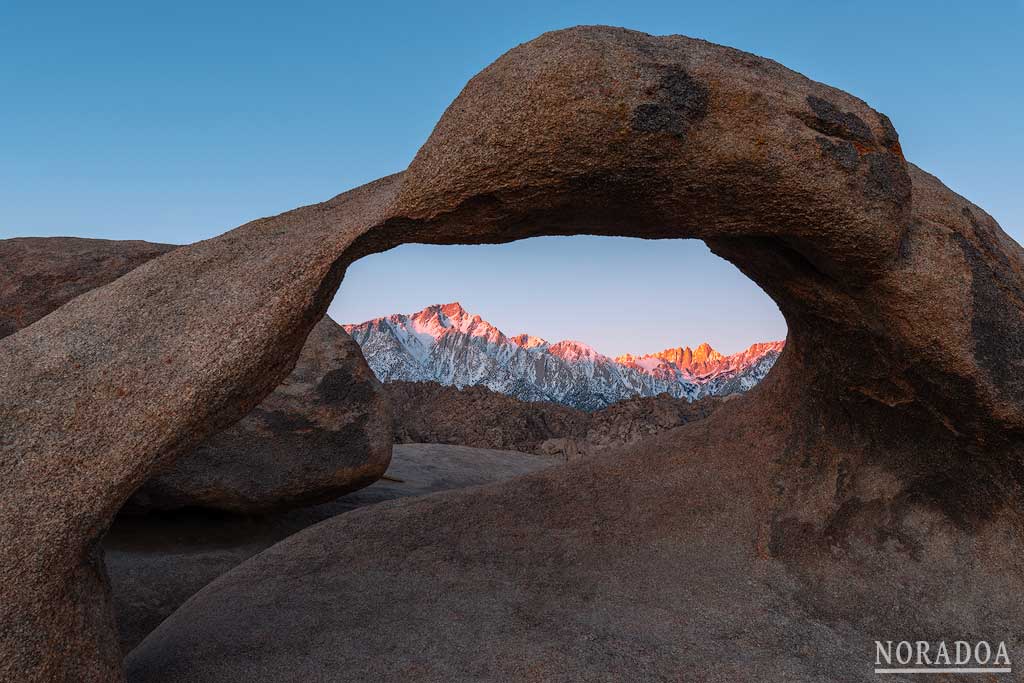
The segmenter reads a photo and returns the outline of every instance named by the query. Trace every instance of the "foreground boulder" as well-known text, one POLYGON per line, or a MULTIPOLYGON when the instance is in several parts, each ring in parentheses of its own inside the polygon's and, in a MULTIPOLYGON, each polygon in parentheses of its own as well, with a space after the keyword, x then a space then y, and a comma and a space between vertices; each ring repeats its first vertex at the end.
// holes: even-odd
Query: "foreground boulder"
POLYGON ((391 458, 392 436, 390 405, 382 387, 363 358, 358 345, 332 320, 325 315, 310 333, 295 367, 281 385, 238 423, 202 442, 193 452, 172 464, 167 472, 152 478, 128 501, 125 510, 130 512, 198 506, 238 512, 253 512, 320 501, 367 485, 381 478, 391 458))
POLYGON ((286 376, 352 260, 405 242, 470 243, 574 233, 700 238, 764 288, 788 320, 787 346, 765 382, 711 414, 615 457, 599 455, 505 484, 389 504, 326 521, 267 550, 209 585, 155 630, 126 660, 132 680, 249 680, 314 677, 507 680, 540 679, 868 680, 872 639, 933 640, 954 633, 1021 645, 1024 572, 1021 568, 1024 388, 1024 253, 986 213, 905 161, 892 123, 860 100, 755 56, 680 36, 658 37, 602 26, 549 33, 508 53, 469 82, 407 170, 317 205, 251 223, 212 240, 173 251, 84 296, 0 343, 0 421, 9 426, 0 442, 0 624, 1 674, 24 680, 116 678, 121 671, 97 541, 124 500, 157 469, 251 409, 286 376))
POLYGON ((360 233, 379 222, 390 204, 398 178, 389 178, 285 217, 259 220, 228 235, 179 248, 146 263, 104 286, 81 295, 0 343, 0 424, 5 425, 0 440, 0 640, 0 679, 31 681, 119 680, 122 676, 121 655, 98 541, 131 494, 209 437, 245 416, 290 374, 308 334, 323 315, 344 272, 337 259, 360 233))
POLYGON ((219 514, 197 509, 167 514, 119 516, 104 540, 105 562, 109 575, 121 646, 126 653, 140 642, 148 633, 205 585, 264 549, 294 533, 335 515, 384 501, 500 481, 555 465, 554 459, 509 451, 434 444, 404 444, 396 446, 386 478, 358 491, 322 504, 259 515, 219 514))
MULTIPOLYGON (((245 513, 296 505, 345 493, 375 481, 387 468, 392 443, 389 403, 357 346, 338 324, 324 316, 309 336, 294 370, 277 389, 241 421, 200 444, 194 451, 148 482, 124 507, 130 512, 187 507, 205 507, 245 513)), ((173 250, 174 246, 135 241, 117 241, 70 238, 18 238, 0 241, 0 330, 17 331, 81 294, 112 281, 149 260, 173 250)))

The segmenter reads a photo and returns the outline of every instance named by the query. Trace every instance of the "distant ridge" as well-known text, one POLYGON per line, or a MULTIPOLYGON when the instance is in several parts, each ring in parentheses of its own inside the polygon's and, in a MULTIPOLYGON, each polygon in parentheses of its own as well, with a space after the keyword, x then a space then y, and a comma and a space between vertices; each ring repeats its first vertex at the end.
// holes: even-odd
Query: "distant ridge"
POLYGON ((695 348, 679 347, 639 356, 628 354, 611 359, 581 341, 565 340, 555 343, 524 333, 509 337, 478 315, 469 313, 457 302, 429 306, 414 314, 395 314, 344 327, 362 349, 368 363, 381 381, 430 381, 458 387, 477 385, 526 401, 551 401, 586 410, 596 410, 628 398, 666 394, 691 401, 708 396, 719 396, 749 390, 765 377, 783 349, 784 341, 757 343, 740 353, 724 356, 705 342, 695 348))

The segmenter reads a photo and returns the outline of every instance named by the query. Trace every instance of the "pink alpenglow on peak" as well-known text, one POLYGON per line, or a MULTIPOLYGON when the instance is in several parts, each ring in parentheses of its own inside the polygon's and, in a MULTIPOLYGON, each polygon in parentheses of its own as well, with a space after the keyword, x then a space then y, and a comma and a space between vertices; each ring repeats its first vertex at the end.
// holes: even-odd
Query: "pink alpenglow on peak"
POLYGON ((693 361, 696 363, 704 363, 711 362, 722 359, 722 355, 711 347, 709 343, 703 342, 693 351, 693 361))
POLYGON ((706 342, 702 342, 696 349, 692 349, 688 346, 671 348, 655 353, 638 356, 627 354, 616 359, 625 362, 630 362, 649 357, 659 358, 674 364, 678 369, 687 369, 697 366, 702 366, 722 360, 725 357, 706 342))
POLYGON ((724 356, 705 342, 696 348, 678 347, 640 356, 628 354, 612 359, 580 341, 565 340, 552 344, 541 338, 523 333, 510 338, 478 315, 467 312, 458 302, 431 306, 412 314, 397 314, 343 327, 360 345, 369 364, 381 381, 429 381, 455 386, 483 385, 495 391, 528 401, 552 401, 591 411, 628 398, 665 394, 690 400, 739 392, 752 388, 766 375, 781 352, 784 342, 756 343, 741 353, 724 356))
POLYGON ((663 372, 662 365, 656 361, 663 361, 670 364, 690 378, 704 378, 716 376, 724 372, 740 371, 757 363, 768 354, 776 358, 784 347, 785 341, 773 341, 753 344, 744 351, 726 356, 717 351, 706 341, 693 350, 688 346, 671 348, 658 352, 641 356, 627 354, 615 358, 618 362, 635 366, 649 372, 663 372))
POLYGON ((446 304, 437 306, 441 313, 451 318, 466 316, 468 314, 458 301, 446 304))
POLYGON ((549 346, 547 350, 551 354, 570 361, 575 361, 583 359, 592 360, 600 358, 607 358, 600 354, 592 347, 584 343, 573 340, 564 340, 549 346))
POLYGON ((541 348, 546 347, 550 344, 545 340, 539 337, 533 336, 526 333, 523 333, 509 338, 510 341, 518 346, 526 349, 541 348))

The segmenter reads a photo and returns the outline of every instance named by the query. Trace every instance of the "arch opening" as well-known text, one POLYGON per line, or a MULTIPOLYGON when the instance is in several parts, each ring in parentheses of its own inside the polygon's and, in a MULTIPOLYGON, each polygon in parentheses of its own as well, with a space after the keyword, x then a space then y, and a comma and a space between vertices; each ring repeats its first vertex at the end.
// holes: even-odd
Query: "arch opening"
POLYGON ((729 263, 713 255, 697 240, 650 240, 579 235, 574 237, 541 237, 488 246, 407 245, 357 260, 348 268, 345 282, 327 312, 353 335, 381 381, 432 382, 459 388, 480 385, 527 400, 552 401, 587 410, 599 409, 625 399, 665 395, 692 400, 741 392, 754 386, 784 346, 786 325, 774 302, 729 263), (767 354, 772 357, 755 372, 747 372, 767 354))

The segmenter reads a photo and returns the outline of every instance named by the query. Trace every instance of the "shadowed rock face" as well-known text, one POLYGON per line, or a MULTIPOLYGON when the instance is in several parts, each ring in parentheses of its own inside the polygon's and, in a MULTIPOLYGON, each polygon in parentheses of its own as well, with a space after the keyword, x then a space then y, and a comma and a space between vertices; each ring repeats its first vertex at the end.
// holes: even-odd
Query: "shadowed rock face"
POLYGON ((384 474, 390 460, 393 435, 388 397, 361 355, 359 347, 338 324, 326 316, 311 331, 295 367, 281 385, 237 424, 207 439, 191 453, 173 463, 167 472, 150 479, 126 504, 126 512, 198 506, 237 512, 254 512, 323 500, 370 484, 384 474))
POLYGON ((110 579, 121 645, 126 653, 191 596, 214 579, 285 537, 330 517, 379 502, 499 481, 554 465, 556 459, 509 451, 434 444, 404 444, 396 446, 386 478, 360 490, 319 505, 254 515, 221 514, 195 509, 167 514, 119 516, 104 539, 105 563, 110 579))
POLYGON ((891 122, 859 100, 755 56, 695 40, 592 26, 548 34, 511 51, 470 81, 405 173, 170 253, 79 299, 0 344, 0 420, 16 426, 0 438, 4 482, 0 536, 4 670, 25 679, 117 677, 118 658, 101 571, 90 552, 119 505, 152 471, 257 404, 285 376, 352 259, 405 242, 497 242, 543 234, 586 233, 700 238, 762 286, 779 305, 790 330, 785 350, 765 383, 702 419, 617 456, 599 456, 481 491, 448 494, 356 512, 296 534, 211 584, 151 634, 127 660, 132 680, 236 680, 334 672, 400 679, 658 678, 825 680, 866 678, 872 638, 913 639, 975 634, 1019 646, 1022 585, 1020 507, 1024 380, 1022 252, 991 217, 904 160, 891 122))

